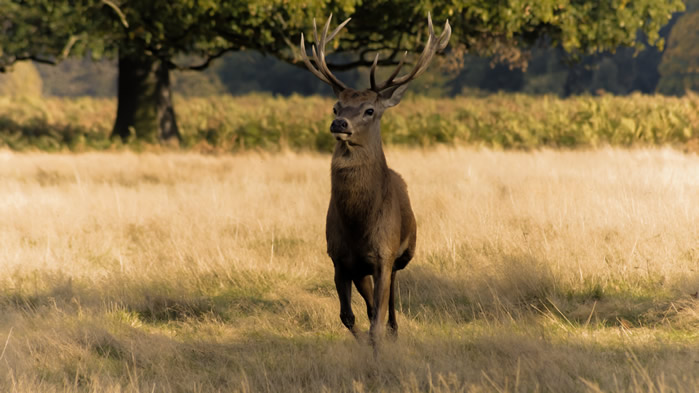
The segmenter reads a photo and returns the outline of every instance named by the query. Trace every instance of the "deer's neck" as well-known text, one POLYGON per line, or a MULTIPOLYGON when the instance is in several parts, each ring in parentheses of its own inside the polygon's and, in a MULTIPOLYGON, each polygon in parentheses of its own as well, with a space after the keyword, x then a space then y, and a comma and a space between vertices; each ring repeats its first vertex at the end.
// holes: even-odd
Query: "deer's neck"
POLYGON ((331 197, 339 212, 348 219, 357 219, 365 222, 380 206, 389 185, 389 178, 390 174, 380 140, 380 139, 370 146, 354 147, 343 142, 338 142, 334 152, 331 167, 331 197))

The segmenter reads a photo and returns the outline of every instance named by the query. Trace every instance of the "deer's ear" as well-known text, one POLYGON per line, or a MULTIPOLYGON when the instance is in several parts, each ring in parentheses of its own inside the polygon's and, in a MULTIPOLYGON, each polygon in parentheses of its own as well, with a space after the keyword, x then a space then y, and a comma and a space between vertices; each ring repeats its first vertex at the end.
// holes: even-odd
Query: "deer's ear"
POLYGON ((400 101, 406 90, 407 90, 408 84, 405 84, 394 87, 389 88, 380 92, 379 97, 384 107, 388 108, 397 105, 400 101))

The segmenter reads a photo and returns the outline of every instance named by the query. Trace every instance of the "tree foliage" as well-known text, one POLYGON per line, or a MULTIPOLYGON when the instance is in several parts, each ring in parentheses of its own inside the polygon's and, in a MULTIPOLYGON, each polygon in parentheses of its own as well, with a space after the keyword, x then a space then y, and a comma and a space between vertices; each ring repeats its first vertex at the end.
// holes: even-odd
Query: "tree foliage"
POLYGON ((104 0, 0 0, 0 33, 0 66, 22 59, 56 62, 70 55, 115 56, 118 50, 166 59, 172 67, 201 69, 210 64, 206 61, 230 50, 253 49, 293 62, 295 58, 289 50, 289 44, 296 46, 300 30, 309 32, 311 17, 316 16, 322 19, 330 12, 335 12, 339 19, 351 16, 355 18, 335 44, 336 51, 353 54, 352 59, 337 68, 350 68, 371 63, 375 50, 387 51, 386 63, 397 60, 397 56, 405 50, 414 50, 423 43, 427 12, 431 11, 435 20, 450 19, 454 30, 452 44, 464 46, 470 53, 499 56, 510 61, 520 61, 519 49, 543 43, 549 46, 559 46, 573 54, 613 50, 619 46, 638 46, 637 33, 644 33, 652 45, 663 45, 658 32, 674 12, 683 9, 682 0, 609 0, 592 2, 576 0, 512 0, 496 2, 481 0, 412 1, 406 0, 335 0, 331 1, 265 0, 243 1, 185 0, 174 1, 104 0), (174 58, 183 54, 198 56, 202 63, 178 65, 174 58))
POLYGON ((699 10, 684 14, 677 22, 670 35, 668 45, 659 68, 661 76, 657 91, 667 94, 683 94, 688 90, 699 91, 699 10))
MULTIPOLYGON (((154 57, 167 61, 170 67, 203 69, 208 65, 208 61, 227 51, 253 48, 265 53, 276 53, 287 49, 286 33, 299 31, 299 26, 309 26, 308 15, 321 13, 322 1, 300 1, 296 0, 274 1, 263 0, 245 1, 183 0, 176 1, 102 0, 0 0, 0 33, 0 66, 10 64, 17 60, 32 59, 41 62, 55 63, 69 56, 81 56, 88 54, 94 58, 122 53, 154 57), (175 59, 182 54, 198 57, 202 63, 178 65, 175 59)), ((335 8, 352 10, 354 0, 338 1, 335 8)))

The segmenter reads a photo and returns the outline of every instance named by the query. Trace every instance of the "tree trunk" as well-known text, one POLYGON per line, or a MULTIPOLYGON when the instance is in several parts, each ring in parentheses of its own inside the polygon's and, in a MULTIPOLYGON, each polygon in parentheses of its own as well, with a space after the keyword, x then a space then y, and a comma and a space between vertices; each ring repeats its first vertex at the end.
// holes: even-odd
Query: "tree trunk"
POLYGON ((118 79, 118 104, 116 121, 112 133, 112 138, 119 136, 123 142, 133 138, 152 143, 160 142, 174 138, 181 139, 175 117, 170 82, 169 70, 166 64, 159 59, 145 56, 120 55, 118 63, 119 74, 118 79))

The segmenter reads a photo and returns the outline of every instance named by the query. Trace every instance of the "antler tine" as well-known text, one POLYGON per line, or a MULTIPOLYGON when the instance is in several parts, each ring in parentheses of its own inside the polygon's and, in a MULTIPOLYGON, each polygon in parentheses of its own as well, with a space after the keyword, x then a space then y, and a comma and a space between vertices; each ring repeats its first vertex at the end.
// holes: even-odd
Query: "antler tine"
POLYGON ((319 38, 317 30, 316 20, 317 19, 313 18, 313 26, 314 40, 317 47, 319 44, 319 38))
POLYGON ((383 89, 387 86, 392 83, 394 79, 398 74, 400 72, 401 68, 404 64, 406 56, 408 52, 406 50, 403 54, 399 63, 396 67, 392 73, 378 88, 378 90, 382 90, 383 89))
POLYGON ((451 28, 447 20, 443 31, 440 35, 439 38, 435 36, 434 29, 430 13, 428 11, 428 38, 424 48, 412 70, 407 74, 397 79, 395 79, 404 62, 405 54, 396 69, 388 79, 374 90, 380 91, 392 87, 402 85, 416 78, 426 71, 429 64, 436 53, 442 50, 447 46, 451 33, 451 28))
POLYGON ((326 38, 327 40, 327 35, 329 28, 330 23, 332 19, 332 13, 331 13, 324 26, 322 35, 321 42, 323 45, 323 46, 327 43, 326 38))
POLYGON ((332 12, 324 25, 323 31, 321 35, 319 40, 316 23, 314 17, 314 31, 315 45, 318 52, 316 60, 318 61, 317 63, 320 68, 321 72, 325 73, 321 63, 320 64, 322 58, 323 60, 325 55, 324 51, 326 43, 326 39, 327 33, 332 17, 332 12))
MULTIPOLYGON (((302 56, 302 60, 303 60, 307 68, 317 77, 326 83, 331 84, 325 76, 317 69, 312 65, 306 53, 304 37, 303 33, 301 33, 300 47, 302 56)), ((313 50, 314 54, 314 60, 318 61, 315 57, 315 50, 313 50)))
POLYGON ((352 18, 351 17, 347 19, 335 28, 327 40, 330 41, 336 36, 339 32, 352 18))
POLYGON ((445 26, 443 31, 439 38, 439 43, 437 51, 441 51, 445 49, 448 44, 451 33, 452 30, 448 20, 445 22, 445 26))
POLYGON ((320 62, 318 54, 316 50, 316 45, 312 45, 311 47, 314 61, 315 61, 317 66, 321 69, 318 70, 321 72, 323 72, 322 67, 320 67, 320 62))
POLYGON ((374 60, 370 70, 370 87, 372 90, 376 90, 375 73, 379 57, 379 53, 377 53, 374 60))
POLYGON ((401 84, 413 79, 423 72, 422 70, 424 65, 429 62, 434 54, 432 47, 435 38, 434 34, 434 30, 430 12, 428 12, 428 31, 429 33, 428 38, 422 53, 418 58, 418 60, 413 68, 410 73, 400 78, 396 82, 396 84, 401 84))
POLYGON ((425 48, 419 57, 416 63, 411 72, 401 77, 394 81, 395 84, 404 84, 422 74, 427 68, 426 66, 428 65, 435 53, 435 50, 433 50, 432 45, 434 41, 434 35, 429 35, 425 48))
POLYGON ((314 57, 314 59, 320 68, 320 71, 324 76, 328 82, 331 86, 340 88, 341 91, 347 88, 345 84, 335 77, 329 69, 325 61, 323 52, 317 53, 315 45, 314 47, 313 45, 312 50, 314 57))
POLYGON ((333 83, 331 84, 338 86, 342 91, 348 87, 331 73, 327 65, 325 59, 325 47, 328 41, 327 38, 328 38, 327 34, 332 17, 332 13, 326 23, 324 27, 321 39, 319 43, 317 43, 318 49, 318 65, 321 72, 333 83))
POLYGON ((434 32, 433 23, 431 18, 431 14, 432 13, 428 12, 428 28, 429 34, 430 36, 434 36, 434 32))
POLYGON ((328 41, 332 40, 347 23, 350 19, 346 20, 341 24, 328 36, 329 27, 332 17, 331 13, 325 25, 321 36, 319 38, 315 17, 313 20, 313 29, 315 44, 311 46, 315 66, 312 65, 306 53, 304 37, 303 32, 301 35, 301 45, 302 59, 307 67, 313 74, 324 82, 329 84, 335 89, 343 90, 348 87, 334 76, 328 67, 325 61, 325 47, 328 41))
POLYGON ((323 66, 325 55, 325 46, 327 42, 326 39, 329 26, 332 19, 332 13, 331 13, 324 26, 321 36, 320 41, 318 39, 317 31, 314 18, 314 31, 316 42, 316 47, 318 52, 316 60, 318 61, 318 65, 323 73, 327 75, 325 70, 323 66))

